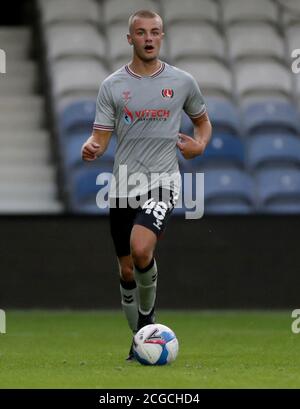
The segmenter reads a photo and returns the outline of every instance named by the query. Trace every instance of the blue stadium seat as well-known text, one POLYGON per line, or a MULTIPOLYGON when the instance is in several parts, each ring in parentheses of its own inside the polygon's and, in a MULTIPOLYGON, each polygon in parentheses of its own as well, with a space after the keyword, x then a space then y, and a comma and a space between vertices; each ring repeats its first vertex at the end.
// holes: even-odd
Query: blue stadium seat
POLYGON ((224 98, 210 97, 205 99, 207 107, 208 114, 212 123, 214 133, 222 133, 238 135, 240 134, 240 116, 238 111, 236 107, 228 100, 224 98))
POLYGON ((61 144, 61 153, 63 164, 66 169, 74 168, 78 166, 82 166, 83 162, 81 156, 81 148, 83 144, 87 139, 88 135, 85 133, 81 134, 75 135, 74 136, 63 140, 61 144))
MULTIPOLYGON (((213 133, 212 138, 203 156, 187 161, 179 154, 179 162, 183 170, 193 171, 194 170, 199 170, 199 166, 207 165, 210 164, 218 166, 218 164, 231 163, 236 166, 243 167, 245 159, 243 142, 237 137, 239 133, 239 123, 237 111, 231 103, 221 98, 209 98, 207 106, 213 127, 213 133)), ((191 120, 185 112, 183 111, 180 131, 188 135, 193 136, 193 124, 191 120)))
POLYGON ((234 136, 223 134, 213 134, 212 138, 205 151, 203 156, 198 158, 203 161, 205 165, 210 164, 208 163, 219 165, 217 164, 231 163, 236 165, 240 167, 244 167, 245 156, 244 153, 244 146, 241 140, 234 136))
POLYGON ((205 188, 205 214, 249 214, 254 212, 255 206, 254 183, 252 179, 247 173, 240 170, 228 169, 210 169, 205 172, 204 184, 205 188))
POLYGON ((71 135, 75 133, 81 133, 85 132, 87 133, 91 133, 95 117, 95 101, 81 101, 75 102, 67 106, 60 116, 60 131, 65 135, 71 135))
POLYGON ((274 169, 270 169, 258 172, 257 177, 259 200, 259 210, 264 213, 283 214, 300 214, 300 169, 280 168, 276 168, 274 169))
MULTIPOLYGON (((81 147, 86 141, 89 135, 85 133, 78 133, 80 134, 75 134, 71 137, 62 140, 61 146, 61 150, 63 162, 66 168, 73 168, 82 165, 81 152, 81 147)), ((94 162, 89 165, 95 164, 95 167, 99 167, 99 164, 106 162, 112 163, 114 160, 115 151, 116 147, 116 136, 112 135, 109 145, 103 156, 94 162)))
MULTIPOLYGON (((240 135, 240 123, 238 110, 234 106, 230 101, 223 98, 213 97, 209 97, 204 101, 206 101, 207 111, 213 127, 214 134, 240 135)), ((181 122, 181 132, 193 136, 193 124, 191 120, 185 112, 183 111, 181 122)))
POLYGON ((300 166, 300 138, 292 135, 274 135, 268 134, 266 135, 258 135, 250 139, 247 144, 247 160, 248 166, 252 169, 258 168, 264 166, 285 166, 296 165, 300 166))
POLYGON ((101 189, 100 185, 95 183, 99 174, 105 172, 111 174, 112 170, 112 166, 106 163, 106 167, 101 167, 100 162, 98 168, 92 168, 87 164, 70 175, 71 179, 69 185, 70 198, 69 196, 71 210, 75 213, 82 213, 86 212, 100 214, 108 214, 108 208, 102 209, 96 206, 96 197, 98 193, 101 189))
POLYGON ((300 129, 300 118, 295 106, 288 102, 272 100, 264 102, 258 102, 250 104, 243 110, 244 124, 245 131, 249 134, 259 133, 263 132, 277 133, 288 132, 298 134, 300 129))
POLYGON ((238 138, 234 136, 223 134, 213 134, 213 135, 203 155, 195 158, 187 160, 179 153, 178 156, 180 168, 183 172, 193 172, 201 170, 204 167, 212 167, 216 168, 221 167, 244 168, 245 164, 245 151, 243 142, 238 138))

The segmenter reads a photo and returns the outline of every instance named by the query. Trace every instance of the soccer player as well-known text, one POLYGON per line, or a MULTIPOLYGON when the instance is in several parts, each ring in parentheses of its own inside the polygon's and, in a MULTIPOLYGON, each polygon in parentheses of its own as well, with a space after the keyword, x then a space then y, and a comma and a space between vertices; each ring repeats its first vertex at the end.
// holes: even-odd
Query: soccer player
MULTIPOLYGON (((177 155, 177 147, 185 159, 191 159, 203 153, 211 137, 211 126, 198 84, 190 74, 159 60, 159 52, 164 35, 162 19, 159 15, 147 10, 140 10, 129 17, 129 25, 128 42, 133 48, 132 60, 105 79, 101 85, 97 100, 95 121, 92 134, 82 148, 82 158, 86 161, 92 161, 104 154, 114 131, 117 137, 117 144, 113 172, 116 181, 114 192, 110 191, 110 197, 116 198, 113 207, 110 203, 110 227, 119 265, 121 301, 124 312, 133 334, 144 326, 155 322, 154 306, 155 307, 158 270, 154 255, 156 244, 164 229, 178 198, 180 189, 180 177, 177 155), (182 109, 188 114, 194 125, 194 137, 179 133, 182 109), (138 189, 130 181, 130 177, 136 174, 140 175, 138 189), (129 198, 136 198, 138 205, 132 206, 129 198), (126 164, 126 175, 122 170, 126 164)), ((134 359, 131 345, 128 360, 134 359)))

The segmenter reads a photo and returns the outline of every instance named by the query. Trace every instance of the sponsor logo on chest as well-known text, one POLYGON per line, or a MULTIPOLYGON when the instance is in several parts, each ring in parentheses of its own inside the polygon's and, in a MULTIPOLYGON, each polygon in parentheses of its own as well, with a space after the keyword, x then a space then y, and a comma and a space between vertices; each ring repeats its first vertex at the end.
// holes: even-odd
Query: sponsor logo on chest
MULTIPOLYGON (((128 105, 129 101, 132 101, 132 95, 130 91, 127 90, 122 93, 122 99, 125 103, 123 110, 123 117, 124 121, 128 126, 134 122, 139 121, 167 121, 170 116, 170 110, 165 107, 155 108, 149 108, 137 110, 130 109, 128 105)), ((174 97, 174 90, 169 88, 165 88, 161 90, 161 95, 165 100, 170 99, 174 97)))
POLYGON ((124 120, 126 124, 130 124, 137 120, 138 121, 165 121, 169 118, 170 114, 170 110, 164 109, 165 108, 157 109, 146 109, 134 111, 129 110, 129 109, 126 105, 124 108, 124 120))

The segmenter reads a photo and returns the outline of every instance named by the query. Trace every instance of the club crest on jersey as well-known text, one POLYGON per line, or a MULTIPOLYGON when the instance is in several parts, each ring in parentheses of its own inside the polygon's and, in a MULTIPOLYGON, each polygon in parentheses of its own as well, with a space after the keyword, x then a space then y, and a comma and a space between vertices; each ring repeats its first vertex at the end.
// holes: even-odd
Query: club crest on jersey
POLYGON ((124 109, 124 120, 126 124, 130 125, 133 121, 133 115, 131 111, 125 106, 124 109))
POLYGON ((174 90, 172 89, 162 89, 162 96, 165 98, 173 98, 174 94, 174 90))

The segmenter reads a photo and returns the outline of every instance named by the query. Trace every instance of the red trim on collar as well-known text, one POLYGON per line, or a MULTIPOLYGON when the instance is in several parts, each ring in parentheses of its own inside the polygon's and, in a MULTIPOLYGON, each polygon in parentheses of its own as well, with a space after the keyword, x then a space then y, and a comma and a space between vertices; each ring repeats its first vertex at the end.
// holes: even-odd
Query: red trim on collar
MULTIPOLYGON (((159 69, 150 76, 146 76, 145 78, 154 78, 161 74, 164 71, 165 67, 165 63, 161 63, 161 65, 159 69)), ((140 75, 135 73, 130 69, 128 64, 126 64, 125 67, 126 72, 135 78, 137 79, 141 79, 144 77, 140 75)))

